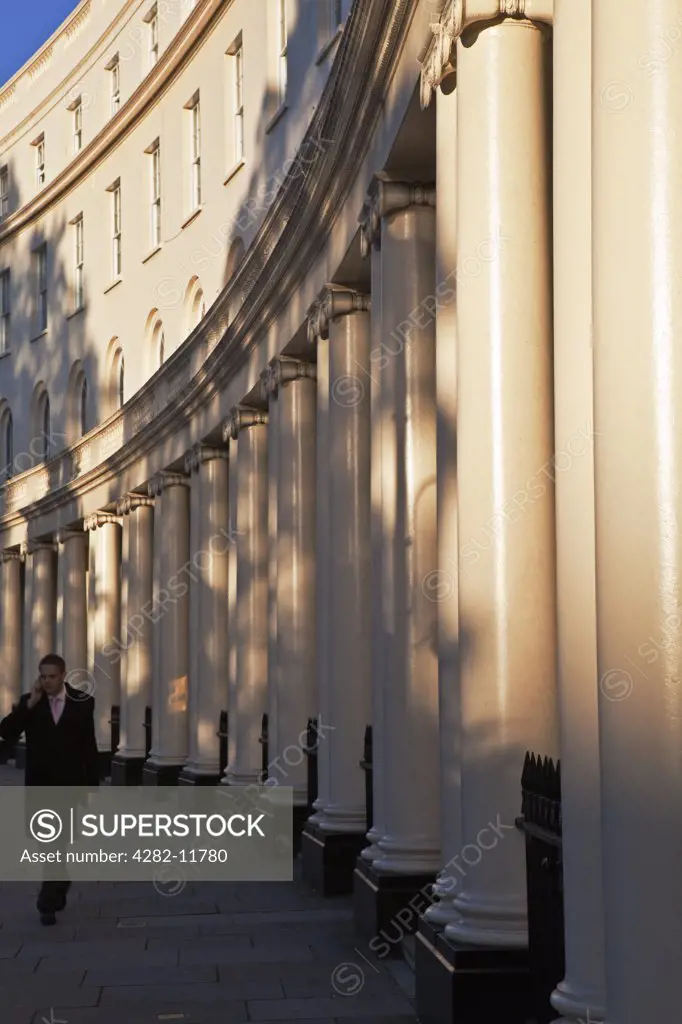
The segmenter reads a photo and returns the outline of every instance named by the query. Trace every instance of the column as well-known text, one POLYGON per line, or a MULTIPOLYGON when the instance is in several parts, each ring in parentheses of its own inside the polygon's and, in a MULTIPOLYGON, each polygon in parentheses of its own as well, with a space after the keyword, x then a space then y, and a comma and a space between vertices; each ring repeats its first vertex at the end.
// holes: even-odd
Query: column
POLYGON ((11 711, 12 705, 18 701, 22 691, 21 667, 22 663, 22 620, 21 567, 22 556, 19 550, 5 550, 0 553, 0 646, 3 655, 0 661, 0 718, 5 717, 11 711))
POLYGON ((191 479, 191 523, 197 525, 190 565, 190 605, 196 609, 190 641, 189 716, 189 759, 180 777, 180 782, 193 785, 212 785, 220 782, 220 755, 218 731, 221 711, 228 706, 228 690, 225 672, 228 655, 228 562, 230 546, 228 496, 228 451, 198 443, 186 456, 185 467, 191 479))
MULTIPOLYGON (((328 656, 319 669, 326 675, 320 756, 328 766, 327 785, 323 806, 308 848, 304 844, 304 869, 307 856, 319 865, 316 874, 327 892, 352 892, 354 864, 365 842, 366 826, 365 776, 360 764, 365 728, 371 716, 372 669, 371 572, 371 509, 370 464, 371 438, 369 357, 371 334, 368 296, 349 290, 329 286, 309 319, 309 337, 318 341, 318 386, 320 382, 320 351, 325 352, 324 393, 318 391, 318 411, 322 400, 328 416, 326 430, 318 435, 318 469, 326 468, 326 528, 322 545, 318 534, 317 561, 325 567, 319 578, 328 582, 318 597, 318 615, 326 618, 325 641, 328 656)), ((318 477, 318 500, 323 496, 318 477)))
MULTIPOLYGON (((223 781, 229 764, 234 763, 236 748, 235 730, 230 725, 229 717, 237 699, 238 631, 236 627, 238 613, 237 596, 238 563, 237 544, 237 528, 239 492, 238 487, 239 441, 230 437, 227 442, 229 473, 229 525, 231 542, 229 547, 228 558, 227 618, 229 626, 227 639, 228 647, 227 667, 228 695, 227 701, 228 723, 227 765, 224 766, 223 781)), ((223 423, 223 439, 227 437, 227 424, 223 423)))
POLYGON ((130 492, 117 505, 117 514, 123 518, 122 579, 123 589, 121 642, 117 649, 119 658, 124 654, 125 669, 121 672, 120 701, 120 742, 111 767, 111 777, 113 785, 141 785, 142 771, 146 757, 145 708, 151 705, 152 656, 153 538, 154 502, 150 497, 130 492))
POLYGON ((58 640, 58 651, 66 663, 67 683, 96 698, 97 734, 99 749, 108 749, 108 738, 99 721, 101 703, 92 673, 88 670, 87 645, 87 600, 86 577, 88 561, 88 536, 83 530, 62 529, 57 533, 58 562, 57 628, 58 640))
POLYGON ((102 767, 105 775, 109 774, 112 753, 112 709, 116 706, 120 708, 120 663, 116 653, 121 631, 121 520, 112 513, 96 512, 84 519, 84 529, 91 534, 89 574, 91 593, 90 611, 94 618, 93 629, 93 663, 92 682, 95 699, 95 726, 99 752, 104 755, 102 767))
POLYGON ((279 462, 279 408, 277 392, 269 387, 271 369, 267 368, 261 375, 261 392, 264 401, 268 403, 268 592, 268 701, 267 705, 268 725, 268 763, 278 746, 277 724, 278 714, 279 672, 277 638, 277 554, 278 550, 277 539, 278 532, 277 519, 278 470, 279 462))
POLYGON ((372 360, 372 370, 380 373, 382 505, 382 613, 385 638, 384 693, 385 829, 379 844, 380 855, 372 864, 379 874, 405 877, 407 890, 418 880, 426 884, 440 865, 437 620, 435 607, 423 585, 437 558, 435 328, 432 316, 420 306, 424 298, 433 294, 435 277, 435 190, 432 186, 393 181, 381 174, 375 178, 370 194, 370 222, 381 234, 382 324, 393 325, 390 339, 385 329, 379 358, 372 360))
POLYGON ((552 997, 552 1006, 563 1015, 562 1024, 603 1021, 605 1012, 604 975, 604 931, 601 856, 602 825, 599 757, 595 533, 593 407, 591 183, 591 0, 556 0, 553 31, 554 133, 554 333, 555 431, 558 445, 571 456, 570 471, 556 473, 556 504, 558 685, 560 726, 562 829, 562 862, 566 973, 552 997))
POLYGON ((56 653, 55 646, 56 580, 56 545, 52 543, 30 540, 21 546, 26 562, 26 581, 24 610, 26 659, 24 677, 24 692, 29 691, 38 675, 38 668, 41 658, 50 653, 56 653))
MULTIPOLYGON (((513 825, 520 806, 520 780, 525 750, 557 756, 555 537, 554 533, 551 281, 547 83, 549 53, 544 29, 527 21, 506 19, 477 25, 457 40, 457 297, 459 604, 460 640, 465 652, 460 663, 462 742, 462 856, 457 866, 461 879, 454 905, 462 920, 448 924, 444 933, 456 944, 513 951, 528 946, 524 838, 513 825)), ((512 976, 510 999, 519 998, 512 976)), ((499 991, 504 993, 505 978, 501 970, 499 991)))
POLYGON ((606 1020, 611 1024, 677 1019, 680 1014, 679 972, 682 943, 682 883, 680 875, 682 780, 682 696, 680 666, 682 635, 682 535, 682 436, 679 419, 682 380, 681 325, 682 209, 678 196, 682 161, 682 65, 679 59, 679 8, 676 3, 633 0, 626 11, 613 0, 592 3, 592 252, 596 538, 596 586, 606 994, 606 1020))
POLYGON ((158 655, 158 669, 154 677, 155 688, 152 711, 152 751, 143 768, 143 785, 174 785, 187 760, 189 740, 188 700, 189 648, 189 478, 182 474, 163 470, 158 473, 149 483, 149 496, 155 498, 154 544, 158 551, 158 575, 155 585, 153 622, 156 638, 154 653, 158 655))
POLYGON ((268 386, 271 394, 277 393, 279 442, 277 488, 277 657, 275 745, 270 746, 270 774, 279 784, 293 789, 295 830, 299 832, 307 813, 307 770, 303 747, 307 720, 315 711, 316 646, 315 539, 316 398, 315 367, 307 362, 279 357, 272 362, 268 386))
POLYGON ((243 786, 260 784, 262 753, 260 742, 262 716, 268 704, 268 412, 237 405, 231 412, 229 420, 224 429, 224 438, 237 442, 236 519, 237 571, 236 621, 233 625, 236 643, 236 682, 234 699, 230 706, 230 732, 234 741, 225 778, 225 784, 243 786))

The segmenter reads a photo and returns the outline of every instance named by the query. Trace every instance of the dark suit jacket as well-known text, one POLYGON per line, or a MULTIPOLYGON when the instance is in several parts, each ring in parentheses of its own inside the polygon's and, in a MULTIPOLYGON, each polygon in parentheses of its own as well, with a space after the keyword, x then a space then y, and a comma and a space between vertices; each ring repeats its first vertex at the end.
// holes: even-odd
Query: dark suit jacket
POLYGON ((54 723, 48 697, 45 693, 32 709, 27 708, 29 694, 23 694, 16 708, 0 722, 0 740, 12 747, 25 732, 26 751, 25 786, 84 786, 91 787, 99 785, 99 766, 94 724, 94 698, 65 684, 67 695, 59 722, 54 723))

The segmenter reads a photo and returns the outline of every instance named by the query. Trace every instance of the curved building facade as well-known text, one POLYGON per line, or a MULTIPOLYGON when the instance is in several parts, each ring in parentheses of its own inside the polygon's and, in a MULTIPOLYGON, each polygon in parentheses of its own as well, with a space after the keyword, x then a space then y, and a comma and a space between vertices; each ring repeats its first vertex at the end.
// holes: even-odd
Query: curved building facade
POLYGON ((525 752, 561 760, 565 975, 550 998, 563 1020, 631 1024, 674 1017, 673 979, 682 941, 678 872, 682 771, 678 676, 682 444, 676 427, 680 237, 678 112, 682 70, 657 44, 677 19, 672 1, 631 0, 638 16, 625 19, 615 0, 85 0, 0 93, 0 385, 1 713, 32 685, 40 657, 54 649, 66 658, 70 681, 96 694, 98 749, 114 783, 252 785, 260 781, 266 740, 268 777, 292 788, 306 877, 325 892, 354 891, 357 923, 377 955, 416 930, 417 1009, 429 1024, 497 1015, 527 1021, 529 927, 523 837, 516 825, 525 752), (311 796, 307 725, 317 720, 317 789, 311 796), (371 735, 372 789, 368 802, 364 779, 371 735))

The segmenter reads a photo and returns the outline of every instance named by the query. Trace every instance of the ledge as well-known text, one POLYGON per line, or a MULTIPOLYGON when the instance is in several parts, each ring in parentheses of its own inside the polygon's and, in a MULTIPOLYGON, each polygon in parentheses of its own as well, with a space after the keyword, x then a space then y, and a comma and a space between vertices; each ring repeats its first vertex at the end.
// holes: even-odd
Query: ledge
POLYGON ((12 349, 8 349, 0 353, 0 359, 2 359, 11 355, 12 353, 12 349))
POLYGON ((67 314, 65 318, 67 321, 84 312, 86 308, 85 305, 82 305, 68 314, 67 314))
POLYGON ((245 165, 246 161, 243 157, 239 162, 235 164, 228 174, 223 183, 224 186, 228 185, 232 180, 245 165))
POLYGON ((160 244, 155 247, 143 257, 141 261, 143 264, 149 261, 155 255, 160 251, 161 251, 162 245, 160 244))
POLYGON ((47 327, 45 329, 41 331, 30 339, 32 343, 42 338, 47 335, 48 331, 47 327))
POLYGON ((191 224, 198 216, 202 212, 203 208, 203 204, 201 204, 189 214, 181 224, 181 230, 183 230, 191 224))
POLYGON ((331 51, 335 48, 341 37, 345 27, 343 23, 337 27, 334 33, 322 47, 319 52, 315 60, 315 64, 319 65, 324 61, 331 51))
POLYGON ((280 106, 268 123, 265 128, 265 135, 269 134, 277 125, 287 112, 288 108, 286 101, 284 101, 280 106))
POLYGON ((108 285, 103 289, 103 294, 107 294, 112 290, 118 285, 122 283, 123 279, 122 276, 120 276, 114 280, 108 285))

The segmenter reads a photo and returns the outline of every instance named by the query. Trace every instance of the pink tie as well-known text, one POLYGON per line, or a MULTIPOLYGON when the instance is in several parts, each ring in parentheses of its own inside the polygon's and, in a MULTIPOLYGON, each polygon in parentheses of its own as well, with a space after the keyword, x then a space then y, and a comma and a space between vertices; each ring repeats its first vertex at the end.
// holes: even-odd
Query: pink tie
POLYGON ((63 699, 61 696, 57 696, 51 699, 51 707, 53 719, 56 725, 59 720, 61 716, 63 708, 63 699))

